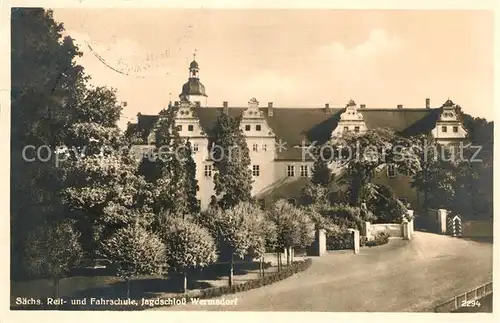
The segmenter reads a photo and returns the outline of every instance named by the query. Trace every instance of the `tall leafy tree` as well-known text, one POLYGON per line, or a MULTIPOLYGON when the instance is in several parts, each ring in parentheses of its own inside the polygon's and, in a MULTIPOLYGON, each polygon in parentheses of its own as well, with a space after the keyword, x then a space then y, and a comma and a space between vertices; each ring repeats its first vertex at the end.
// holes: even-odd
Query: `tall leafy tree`
POLYGON ((432 137, 424 135, 420 135, 410 139, 413 143, 413 147, 418 165, 418 171, 413 174, 412 187, 416 188, 423 196, 423 206, 424 210, 430 208, 448 208, 452 202, 455 193, 456 177, 456 164, 451 152, 444 146, 439 145, 432 137))
POLYGON ((186 185, 185 189, 186 193, 187 209, 190 214, 196 214, 200 212, 201 208, 200 202, 197 198, 197 194, 199 189, 198 181, 196 177, 196 164, 193 157, 193 153, 192 146, 189 140, 187 140, 182 151, 182 157, 185 180, 186 185))
POLYGON ((162 110, 154 131, 155 141, 154 158, 150 159, 144 159, 141 166, 141 172, 155 187, 155 198, 154 209, 157 214, 168 212, 174 214, 192 214, 200 211, 200 206, 197 198, 198 184, 196 177, 196 164, 193 159, 191 143, 188 141, 183 141, 175 124, 175 117, 179 107, 169 104, 169 108, 162 110))
POLYGON ((51 223, 41 226, 29 233, 27 241, 25 262, 28 269, 37 277, 44 277, 51 278, 54 282, 53 286, 54 288, 53 297, 59 297, 59 281, 69 275, 71 269, 78 264, 83 255, 83 251, 79 242, 79 234, 70 222, 66 221, 57 223, 51 223))
POLYGON ((277 237, 276 250, 280 252, 285 249, 287 253, 287 262, 289 265, 291 260, 290 255, 292 254, 291 250, 295 247, 307 247, 313 243, 315 235, 316 219, 311 218, 312 213, 301 209, 294 206, 285 200, 277 200, 267 213, 268 219, 275 224, 277 232, 277 237))
POLYGON ((335 153, 332 159, 335 162, 342 162, 346 168, 346 172, 345 177, 349 184, 349 204, 354 205, 360 205, 362 201, 375 194, 376 187, 373 183, 374 176, 380 167, 389 164, 394 165, 398 170, 398 172, 409 175, 414 174, 419 168, 418 161, 412 148, 412 142, 408 139, 398 136, 394 132, 387 129, 370 129, 363 133, 359 134, 355 133, 348 133, 339 138, 332 140, 331 145, 335 153))
POLYGON ((99 253, 103 256, 113 261, 117 268, 117 275, 126 280, 127 286, 127 297, 130 297, 130 281, 140 275, 162 275, 166 272, 167 266, 165 247, 160 238, 144 228, 140 224, 136 223, 126 227, 122 228, 118 230, 111 236, 103 241, 99 249, 99 253))
POLYGON ((197 222, 207 228, 219 243, 219 250, 224 251, 228 250, 230 255, 229 278, 229 283, 231 287, 233 283, 234 260, 233 256, 237 256, 242 257, 246 255, 250 255, 256 257, 261 257, 265 252, 266 241, 270 243, 274 241, 272 227, 268 225, 263 211, 257 206, 249 202, 241 202, 227 210, 220 207, 211 207, 205 214, 198 217, 197 222))
POLYGON ((187 277, 189 269, 201 268, 205 267, 217 260, 217 253, 216 245, 212 236, 206 228, 200 226, 189 219, 178 217, 168 218, 165 224, 160 229, 160 236, 165 244, 166 258, 170 268, 172 268, 183 275, 183 291, 187 292, 187 277))
POLYGON ((240 127, 239 121, 225 114, 221 114, 217 119, 213 132, 210 139, 210 144, 212 145, 211 156, 214 162, 215 173, 214 176, 214 185, 215 191, 220 200, 220 205, 224 208, 229 208, 235 206, 240 202, 251 201, 252 181, 253 183, 250 167, 251 162, 249 156, 249 150, 243 133, 240 127))
POLYGON ((69 207, 77 221, 77 226, 82 233, 82 240, 85 250, 93 257, 101 241, 112 235, 115 231, 138 221, 145 226, 150 225, 154 219, 151 207, 153 200, 152 185, 146 182, 144 178, 138 174, 138 162, 130 152, 123 134, 116 124, 118 120, 123 104, 118 102, 114 90, 98 87, 87 90, 83 99, 75 109, 78 119, 69 128, 67 141, 72 148, 65 152, 65 160, 62 164, 66 175, 65 188, 61 191, 65 204, 69 207))
POLYGON ((87 79, 81 66, 75 64, 74 59, 82 55, 70 37, 63 38, 63 25, 54 21, 52 11, 39 8, 13 8, 11 14, 11 191, 11 273, 14 278, 26 274, 22 261, 25 249, 25 241, 28 233, 47 222, 57 221, 67 213, 56 193, 62 186, 61 175, 55 165, 54 147, 64 143, 73 117, 71 108, 81 97, 87 79), (36 157, 37 150, 40 154, 41 158, 36 157))

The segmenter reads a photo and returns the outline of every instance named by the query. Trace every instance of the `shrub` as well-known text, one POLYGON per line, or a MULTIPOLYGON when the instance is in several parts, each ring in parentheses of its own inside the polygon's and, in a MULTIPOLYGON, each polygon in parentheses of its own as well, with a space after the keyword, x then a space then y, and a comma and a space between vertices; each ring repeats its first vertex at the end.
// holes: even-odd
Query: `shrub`
POLYGON ((388 230, 383 230, 385 231, 380 231, 376 233, 375 234, 373 238, 369 240, 366 240, 365 245, 370 247, 373 246, 377 246, 387 244, 389 240, 390 234, 388 230))
POLYGON ((326 238, 326 242, 327 250, 340 250, 353 249, 354 247, 354 241, 352 232, 351 232, 347 230, 344 230, 340 232, 331 233, 327 233, 326 238))
POLYGON ((373 214, 369 212, 363 215, 359 207, 350 206, 345 204, 338 204, 323 208, 320 212, 325 217, 329 219, 334 223, 344 228, 351 228, 356 229, 361 231, 365 221, 370 221, 374 219, 373 214))
POLYGON ((385 185, 378 185, 377 189, 378 193, 375 197, 369 200, 367 204, 368 204, 370 211, 377 215, 377 220, 373 223, 401 223, 403 219, 403 216, 407 214, 407 209, 402 202, 398 200, 396 195, 392 188, 385 185))

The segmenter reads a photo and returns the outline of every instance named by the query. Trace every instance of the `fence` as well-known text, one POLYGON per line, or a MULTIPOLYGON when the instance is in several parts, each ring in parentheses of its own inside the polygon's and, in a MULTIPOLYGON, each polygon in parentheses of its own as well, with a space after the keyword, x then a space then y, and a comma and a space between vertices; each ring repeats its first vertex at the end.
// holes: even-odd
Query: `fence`
POLYGON ((437 306, 434 311, 440 313, 452 312, 462 307, 464 302, 465 303, 478 300, 484 297, 493 293, 493 282, 488 283, 480 286, 472 290, 456 296, 452 299, 448 301, 437 306))

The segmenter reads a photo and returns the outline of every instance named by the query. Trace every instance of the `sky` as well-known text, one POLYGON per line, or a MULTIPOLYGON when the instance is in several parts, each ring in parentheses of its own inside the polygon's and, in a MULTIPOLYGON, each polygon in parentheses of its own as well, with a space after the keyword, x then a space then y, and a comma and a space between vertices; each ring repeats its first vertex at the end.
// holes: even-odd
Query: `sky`
POLYGON ((78 61, 92 78, 92 83, 116 88, 119 100, 127 102, 121 122, 122 126, 137 119, 137 113, 156 114, 172 100, 177 100, 183 84, 187 81, 189 64, 193 59, 194 51, 200 67, 200 80, 205 85, 209 106, 222 106, 222 101, 228 101, 230 106, 246 107, 250 98, 256 97, 262 107, 272 101, 275 107, 323 107, 326 102, 332 107, 344 107, 350 99, 369 108, 395 108, 399 103, 405 108, 425 108, 425 98, 430 98, 432 107, 438 107, 450 98, 472 116, 493 120, 493 56, 493 13, 485 11, 429 11, 300 9, 296 10, 270 9, 103 9, 65 9, 54 9, 54 18, 65 25, 65 33, 74 38, 84 55, 78 61))

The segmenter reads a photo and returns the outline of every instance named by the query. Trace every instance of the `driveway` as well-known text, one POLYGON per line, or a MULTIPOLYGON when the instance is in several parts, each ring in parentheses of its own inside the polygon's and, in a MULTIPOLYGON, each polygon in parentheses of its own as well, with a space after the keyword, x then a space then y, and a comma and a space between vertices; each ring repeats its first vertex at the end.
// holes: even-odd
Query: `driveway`
POLYGON ((428 233, 416 232, 412 241, 392 240, 386 245, 378 247, 364 248, 356 255, 344 252, 334 252, 322 257, 314 257, 312 266, 306 271, 274 284, 250 291, 225 296, 229 301, 237 298, 236 305, 220 306, 191 304, 168 308, 158 308, 154 310, 173 310, 180 311, 191 310, 204 311, 208 310, 223 311, 315 311, 370 312, 433 311, 434 307, 458 294, 462 293, 492 280, 492 268, 493 244, 482 243, 428 233))

